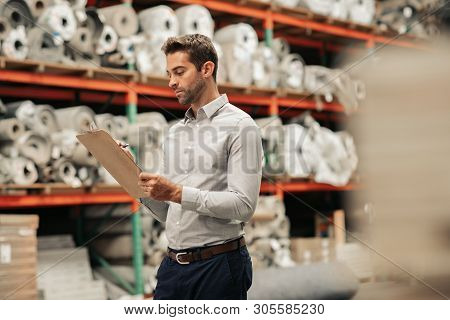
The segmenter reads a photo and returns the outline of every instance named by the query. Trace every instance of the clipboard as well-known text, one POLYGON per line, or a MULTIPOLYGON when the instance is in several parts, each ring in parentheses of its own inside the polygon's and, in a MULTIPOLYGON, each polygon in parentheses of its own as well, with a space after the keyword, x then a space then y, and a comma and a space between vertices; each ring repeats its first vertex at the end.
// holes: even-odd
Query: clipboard
POLYGON ((99 162, 115 179, 133 198, 141 198, 146 197, 143 190, 138 186, 139 174, 143 171, 139 167, 125 152, 116 142, 109 133, 104 130, 99 129, 90 131, 77 135, 77 138, 99 162))

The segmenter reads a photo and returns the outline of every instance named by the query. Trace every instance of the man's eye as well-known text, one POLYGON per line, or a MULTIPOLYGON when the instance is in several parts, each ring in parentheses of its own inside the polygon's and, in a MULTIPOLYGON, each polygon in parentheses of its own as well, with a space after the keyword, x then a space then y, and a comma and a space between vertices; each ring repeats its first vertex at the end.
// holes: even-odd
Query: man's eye
POLYGON ((177 72, 176 75, 179 76, 183 75, 185 73, 183 72, 177 72))

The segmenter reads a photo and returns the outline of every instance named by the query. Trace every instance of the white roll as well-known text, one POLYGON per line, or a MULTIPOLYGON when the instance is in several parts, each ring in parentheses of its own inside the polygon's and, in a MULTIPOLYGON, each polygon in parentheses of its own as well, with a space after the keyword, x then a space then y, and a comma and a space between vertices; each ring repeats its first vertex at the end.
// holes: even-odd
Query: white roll
POLYGON ((175 12, 179 22, 180 30, 180 34, 201 34, 206 36, 212 39, 214 32, 214 22, 208 9, 202 6, 198 5, 187 5, 189 6, 184 6, 176 10, 175 12))
POLYGON ((7 105, 10 114, 15 114, 16 117, 24 124, 26 128, 34 132, 44 136, 50 134, 59 130, 56 118, 55 111, 52 106, 48 105, 34 105, 34 103, 29 100, 25 100, 27 101, 22 101, 11 103, 7 105))
POLYGON ((227 82, 228 80, 226 64, 223 51, 221 46, 217 42, 213 42, 213 45, 216 51, 218 58, 218 65, 216 66, 217 70, 217 83, 222 84, 227 82))
POLYGON ((287 40, 283 38, 274 38, 272 42, 272 48, 280 60, 282 59, 290 53, 290 46, 287 40))
POLYGON ((29 131, 24 134, 18 138, 12 143, 5 144, 2 148, 1 152, 5 155, 9 157, 16 157, 19 155, 27 158, 32 160, 36 165, 40 166, 44 166, 51 158, 52 145, 49 139, 42 136, 29 131))
POLYGON ((332 5, 332 8, 330 14, 331 17, 342 20, 346 20, 348 19, 349 11, 349 7, 348 0, 335 0, 332 5))
POLYGON ((139 22, 144 33, 146 33, 150 42, 150 45, 157 47, 159 47, 165 42, 167 38, 177 36, 179 33, 179 23, 176 15, 174 11, 169 7, 164 5, 153 7, 142 11, 138 14, 139 22))
POLYGON ((4 17, 0 17, 0 40, 2 40, 6 39, 12 28, 11 29, 11 25, 8 20, 8 19, 4 17))
POLYGON ((287 88, 299 90, 303 90, 303 86, 305 71, 305 66, 303 60, 301 56, 297 54, 290 54, 286 56, 281 60, 279 71, 281 72, 279 74, 282 87, 287 88))
POLYGON ((101 129, 105 130, 111 134, 115 139, 116 127, 116 123, 112 114, 106 113, 104 114, 99 114, 95 115, 95 121, 97 125, 98 128, 101 129))
POLYGON ((19 26, 15 29, 11 29, 4 39, 1 44, 1 52, 4 56, 15 59, 20 60, 24 60, 27 56, 29 51, 28 46, 28 39, 25 32, 25 28, 23 26, 19 26))
POLYGON ((8 119, 0 120, 0 141, 2 140, 13 141, 19 138, 19 137, 25 133, 25 126, 16 118, 12 118, 8 119))
POLYGON ((38 20, 38 24, 41 25, 45 29, 51 32, 53 36, 57 36, 61 37, 64 41, 68 41, 72 39, 76 33, 77 25, 77 21, 75 17, 72 9, 67 2, 60 2, 46 8, 41 15, 38 20))
POLYGON ((28 30, 29 44, 29 51, 28 58, 39 61, 44 61, 57 62, 64 58, 64 50, 63 41, 60 36, 55 37, 40 28, 36 27, 28 30))
POLYGON ((94 111, 90 108, 86 106, 76 106, 74 107, 60 109, 56 110, 55 113, 60 127, 67 129, 72 129, 78 132, 86 131, 90 130, 90 126, 93 122, 95 125, 95 115, 94 111))
POLYGON ((119 41, 119 37, 115 30, 110 26, 108 25, 104 25, 100 36, 96 44, 96 52, 98 55, 102 55, 106 53, 110 53, 116 50, 119 41))
POLYGON ((72 156, 69 159, 70 161, 79 166, 97 166, 98 164, 97 160, 93 156, 86 148, 85 146, 76 141, 72 156))
POLYGON ((92 53, 93 47, 93 37, 92 33, 89 28, 83 27, 81 27, 76 30, 76 32, 74 36, 70 42, 70 46, 79 51, 83 53, 92 53))
POLYGON ((69 161, 67 159, 61 158, 52 163, 51 172, 51 179, 55 182, 61 182, 65 183, 69 185, 73 185, 76 180, 76 175, 77 171, 73 164, 69 161))
POLYGON ((303 150, 309 145, 311 144, 311 138, 308 133, 309 130, 298 124, 290 124, 283 126, 284 136, 282 155, 285 173, 290 177, 295 178, 306 178, 312 173, 312 169, 307 161, 309 160, 305 155, 303 150))
POLYGON ((119 139, 127 141, 128 139, 128 135, 129 121, 127 117, 123 116, 116 116, 114 117, 115 127, 115 136, 119 139))
POLYGON ((350 12, 349 13, 349 19, 357 23, 371 25, 375 16, 375 0, 347 0, 350 12))
POLYGON ((11 172, 15 172, 11 177, 11 182, 15 184, 22 185, 30 185, 38 181, 38 172, 36 167, 34 163, 29 159, 21 157, 17 157, 19 158, 10 159, 10 164, 11 172))
POLYGON ((331 102, 335 93, 335 86, 333 81, 334 77, 334 71, 325 67, 321 66, 305 66, 305 77, 304 86, 305 90, 309 93, 313 93, 316 95, 324 95, 326 102, 331 102))
POLYGON ((59 155, 66 158, 70 158, 73 156, 77 142, 78 141, 76 137, 77 133, 74 129, 64 129, 63 130, 51 134, 51 140, 55 147, 59 149, 59 155))
POLYGON ((109 25, 112 26, 119 36, 120 37, 128 37, 133 35, 137 33, 139 25, 136 13, 134 9, 130 5, 118 4, 120 5, 111 6, 98 9, 99 14, 103 16, 105 20, 104 22, 109 25))
POLYGON ((250 52, 243 47, 237 44, 224 44, 222 47, 226 67, 228 80, 233 84, 243 86, 247 86, 251 85, 252 81, 252 56, 250 52))
POLYGON ((236 44, 242 47, 251 54, 255 51, 258 46, 258 40, 257 33, 251 25, 244 23, 239 23, 237 24, 230 25, 220 29, 216 32, 214 36, 214 40, 222 46, 232 44, 236 44))
POLYGON ((93 166, 83 166, 77 169, 77 178, 81 181, 82 185, 87 186, 92 186, 97 181, 98 177, 98 168, 93 166))
POLYGON ((0 8, 0 16, 7 18, 11 24, 12 28, 16 28, 19 26, 23 26, 27 28, 33 25, 34 22, 32 14, 27 4, 24 0, 8 0, 4 1, 1 1, 0 8))
POLYGON ((34 18, 38 18, 43 12, 52 2, 52 0, 25 0, 30 10, 32 15, 34 18))
POLYGON ((257 87, 266 88, 276 88, 278 85, 278 59, 275 54, 273 50, 265 45, 264 43, 260 43, 260 44, 256 50, 253 54, 252 64, 253 74, 253 82, 257 87))
POLYGON ((330 15, 331 11, 332 11, 333 5, 334 0, 301 0, 302 5, 306 6, 307 8, 316 13, 319 14, 327 16, 330 15))
POLYGON ((152 57, 152 51, 151 47, 147 44, 143 44, 136 47, 136 67, 138 71, 142 74, 151 74, 153 70, 152 57))
POLYGON ((272 0, 273 3, 280 6, 292 8, 296 7, 299 4, 300 0, 272 0))

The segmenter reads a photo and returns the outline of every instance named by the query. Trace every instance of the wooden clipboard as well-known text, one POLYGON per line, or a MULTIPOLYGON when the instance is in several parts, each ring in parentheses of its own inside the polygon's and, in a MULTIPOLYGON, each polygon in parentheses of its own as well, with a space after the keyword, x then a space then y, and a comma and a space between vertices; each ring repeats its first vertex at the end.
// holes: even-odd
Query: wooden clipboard
POLYGON ((106 131, 99 129, 80 134, 76 136, 77 138, 100 163, 131 196, 135 198, 140 198, 145 197, 143 190, 138 186, 139 175, 142 171, 136 163, 135 163, 106 131))

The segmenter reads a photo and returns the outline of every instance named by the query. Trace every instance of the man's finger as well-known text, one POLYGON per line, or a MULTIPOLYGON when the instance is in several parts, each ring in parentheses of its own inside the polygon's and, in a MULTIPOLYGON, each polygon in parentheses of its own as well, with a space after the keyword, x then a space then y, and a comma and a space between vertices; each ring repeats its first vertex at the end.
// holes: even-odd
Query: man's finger
POLYGON ((159 176, 158 175, 146 172, 141 172, 139 176, 139 179, 142 180, 149 180, 154 179, 159 176))

